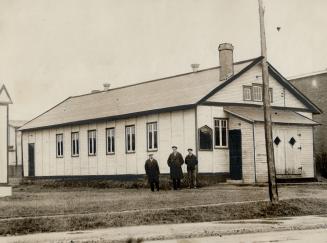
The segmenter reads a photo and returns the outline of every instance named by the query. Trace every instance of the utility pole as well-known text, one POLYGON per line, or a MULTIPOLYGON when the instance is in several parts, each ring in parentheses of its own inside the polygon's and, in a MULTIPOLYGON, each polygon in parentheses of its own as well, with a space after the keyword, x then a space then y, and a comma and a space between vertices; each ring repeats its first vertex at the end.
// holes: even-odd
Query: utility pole
POLYGON ((264 121, 265 139, 267 160, 268 174, 269 194, 271 203, 278 203, 278 192, 276 180, 276 173, 274 159, 274 152, 272 136, 272 130, 271 109, 269 89, 269 78, 267 58, 267 53, 265 32, 264 19, 264 10, 262 0, 258 0, 259 6, 260 28, 261 50, 261 55, 263 56, 262 63, 262 68, 263 90, 263 97, 264 117, 264 121))

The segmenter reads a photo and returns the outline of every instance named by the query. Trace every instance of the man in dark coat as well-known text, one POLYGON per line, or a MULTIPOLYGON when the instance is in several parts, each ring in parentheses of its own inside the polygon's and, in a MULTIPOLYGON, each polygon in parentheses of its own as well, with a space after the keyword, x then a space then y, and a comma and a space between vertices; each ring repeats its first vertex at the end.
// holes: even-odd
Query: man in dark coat
POLYGON ((189 184, 189 188, 196 188, 197 182, 197 169, 198 161, 197 157, 193 154, 193 151, 190 147, 188 150, 188 154, 185 158, 185 162, 187 166, 188 178, 189 184))
POLYGON ((153 154, 149 154, 149 159, 146 160, 145 164, 145 168, 146 174, 148 178, 148 182, 149 182, 152 193, 154 190, 155 185, 158 192, 159 190, 159 176, 160 172, 157 160, 156 161, 153 157, 153 154))
POLYGON ((177 146, 172 146, 173 151, 169 156, 168 160, 167 161, 168 165, 170 168, 170 175, 173 182, 173 186, 174 190, 180 189, 181 179, 183 178, 183 174, 182 167, 181 167, 184 162, 183 156, 177 151, 177 146))

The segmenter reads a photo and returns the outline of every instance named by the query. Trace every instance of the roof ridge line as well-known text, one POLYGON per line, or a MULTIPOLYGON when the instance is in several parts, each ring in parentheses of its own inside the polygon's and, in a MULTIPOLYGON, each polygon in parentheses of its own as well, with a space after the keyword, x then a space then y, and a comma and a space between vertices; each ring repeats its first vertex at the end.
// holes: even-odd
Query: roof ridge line
MULTIPOLYGON (((192 71, 190 72, 178 74, 165 77, 143 81, 138 83, 134 83, 118 87, 109 89, 110 90, 103 90, 98 92, 92 93, 87 93, 78 95, 70 96, 72 98, 76 98, 89 95, 93 95, 101 93, 109 92, 115 90, 131 87, 148 83, 155 82, 167 79, 184 76, 192 74, 206 71, 216 69, 218 69, 222 66, 214 66, 216 67, 212 67, 199 70, 195 72, 192 71)), ((258 57, 254 58, 252 58, 236 62, 232 63, 235 65, 237 65, 252 61, 256 60, 258 57)))

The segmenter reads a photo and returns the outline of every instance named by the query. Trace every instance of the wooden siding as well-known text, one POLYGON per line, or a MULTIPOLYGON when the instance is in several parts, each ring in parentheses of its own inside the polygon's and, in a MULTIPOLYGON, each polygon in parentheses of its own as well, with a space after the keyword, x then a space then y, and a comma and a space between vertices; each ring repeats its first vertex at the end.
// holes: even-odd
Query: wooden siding
MULTIPOLYGON (((195 149, 195 113, 193 109, 188 110, 169 112, 137 117, 129 119, 62 127, 23 132, 23 148, 24 170, 24 176, 28 176, 28 143, 35 143, 35 176, 61 176, 84 175, 107 175, 130 174, 144 174, 144 163, 148 156, 147 146, 146 125, 149 122, 158 122, 158 150, 153 152, 154 156, 158 161, 162 173, 168 173, 167 159, 171 151, 171 145, 177 145, 179 150, 185 157, 187 148, 191 148, 195 149), (135 153, 126 153, 125 144, 125 125, 135 125, 136 129, 136 149, 135 153), (88 156, 87 132, 94 129, 97 131, 97 156, 88 156), (106 128, 115 127, 115 154, 106 155, 106 128), (71 157, 71 132, 79 132, 79 157, 71 157), (56 134, 63 134, 64 140, 64 155, 61 159, 56 157, 56 134)), ((182 168, 186 173, 186 165, 182 168)))
POLYGON ((0 183, 7 183, 7 167, 8 155, 7 150, 8 152, 7 145, 7 138, 8 134, 7 125, 8 122, 7 117, 7 106, 5 105, 0 105, 0 183))
MULTIPOLYGON (((225 87, 207 100, 207 101, 214 102, 238 103, 247 104, 262 104, 262 102, 248 101, 243 101, 243 86, 250 86, 254 83, 262 84, 261 74, 261 70, 260 65, 257 65, 225 87)), ((270 86, 273 90, 273 99, 272 106, 284 107, 301 108, 306 108, 306 106, 287 90, 270 75, 270 86)))
MULTIPOLYGON (((297 162, 299 167, 302 167, 302 172, 301 177, 306 178, 310 178, 314 177, 313 147, 313 127, 309 126, 300 126, 278 125, 273 125, 273 139, 278 135, 278 131, 281 130, 291 131, 295 129, 297 134, 301 134, 297 138, 296 150, 298 146, 302 147, 297 157, 298 161, 297 162)), ((257 173, 256 176, 258 182, 267 182, 267 170, 266 155, 264 139, 264 128, 263 123, 255 124, 255 130, 256 138, 255 136, 256 156, 256 169, 257 173)), ((288 143, 288 137, 286 142, 288 143)))
MULTIPOLYGON (((216 148, 215 149, 213 145, 213 151, 198 151, 199 166, 198 167, 199 172, 207 173, 224 172, 229 172, 229 150, 225 148, 216 148)), ((197 106, 197 121, 198 129, 206 125, 214 130, 214 118, 227 118, 227 114, 223 111, 223 107, 209 106, 197 106)), ((212 136, 214 137, 214 132, 212 136)), ((214 143, 214 138, 213 140, 214 143)))

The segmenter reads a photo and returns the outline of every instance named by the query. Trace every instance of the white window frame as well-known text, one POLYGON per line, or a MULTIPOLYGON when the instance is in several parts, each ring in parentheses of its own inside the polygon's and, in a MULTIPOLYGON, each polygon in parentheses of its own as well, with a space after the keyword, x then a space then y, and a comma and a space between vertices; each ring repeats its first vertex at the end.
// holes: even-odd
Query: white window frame
POLYGON ((252 101, 252 86, 243 86, 243 100, 246 101, 252 101), (249 90, 249 99, 246 95, 246 90, 249 90))
POLYGON ((224 118, 214 118, 214 147, 217 148, 228 148, 228 119, 224 118), (226 139, 226 145, 222 145, 222 137, 223 131, 222 133, 223 128, 223 124, 225 125, 226 131, 226 135, 225 133, 226 139), (219 131, 219 142, 217 146, 216 135, 216 128, 219 128, 218 133, 219 131), (218 127, 217 125, 218 123, 218 127))
POLYGON ((126 153, 134 153, 136 150, 136 138, 135 125, 130 125, 125 127, 125 135, 126 153), (133 147, 133 138, 134 140, 134 150, 133 147))
POLYGON ((263 89, 262 85, 257 84, 253 84, 252 87, 252 97, 253 101, 262 102, 263 100, 263 89), (255 90, 258 89, 258 91, 255 90))
POLYGON ((106 131, 106 153, 109 154, 114 154, 115 152, 115 128, 111 127, 113 128, 107 128, 106 131))
POLYGON ((158 123, 156 122, 149 122, 151 123, 147 123, 147 150, 150 151, 157 151, 158 149, 158 123), (156 133, 156 137, 155 135, 156 133))
POLYGON ((64 157, 64 153, 63 149, 64 151, 63 140, 63 135, 62 133, 60 134, 56 134, 56 157, 58 158, 62 158, 64 157))
POLYGON ((72 132, 71 135, 71 156, 74 157, 78 157, 79 155, 79 132, 72 132))
POLYGON ((88 130, 88 155, 91 156, 96 156, 97 150, 96 134, 96 130, 88 130))

